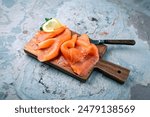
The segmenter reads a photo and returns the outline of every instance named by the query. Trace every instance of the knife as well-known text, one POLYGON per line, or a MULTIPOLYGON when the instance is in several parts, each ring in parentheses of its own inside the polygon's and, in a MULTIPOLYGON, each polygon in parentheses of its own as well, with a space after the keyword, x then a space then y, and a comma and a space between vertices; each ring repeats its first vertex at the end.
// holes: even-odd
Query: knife
POLYGON ((96 44, 96 45, 103 44, 114 44, 127 45, 135 45, 136 41, 135 43, 135 40, 96 40, 90 39, 90 42, 96 44))

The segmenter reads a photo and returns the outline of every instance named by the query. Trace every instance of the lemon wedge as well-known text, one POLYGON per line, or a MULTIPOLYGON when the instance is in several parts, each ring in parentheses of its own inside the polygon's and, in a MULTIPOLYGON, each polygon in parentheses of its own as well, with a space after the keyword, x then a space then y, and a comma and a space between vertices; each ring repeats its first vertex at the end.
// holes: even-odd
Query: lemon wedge
POLYGON ((53 18, 49 20, 42 25, 42 27, 43 31, 48 32, 53 32, 54 30, 63 26, 57 19, 53 18))

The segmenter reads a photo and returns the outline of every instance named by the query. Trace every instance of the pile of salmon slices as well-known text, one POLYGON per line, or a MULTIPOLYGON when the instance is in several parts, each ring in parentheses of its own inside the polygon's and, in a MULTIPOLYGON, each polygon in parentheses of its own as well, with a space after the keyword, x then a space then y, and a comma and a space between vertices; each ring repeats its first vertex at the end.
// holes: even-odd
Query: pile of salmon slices
POLYGON ((62 27, 58 28, 51 32, 38 31, 35 35, 32 40, 32 47, 36 53, 37 59, 42 62, 55 60, 56 59, 60 58, 64 58, 62 59, 61 59, 61 63, 63 63, 71 68, 73 72, 81 76, 86 76, 93 66, 98 62, 99 58, 98 50, 96 46, 97 45, 95 45, 91 43, 87 34, 83 34, 79 36, 78 35, 73 33, 65 26, 60 26, 62 27))

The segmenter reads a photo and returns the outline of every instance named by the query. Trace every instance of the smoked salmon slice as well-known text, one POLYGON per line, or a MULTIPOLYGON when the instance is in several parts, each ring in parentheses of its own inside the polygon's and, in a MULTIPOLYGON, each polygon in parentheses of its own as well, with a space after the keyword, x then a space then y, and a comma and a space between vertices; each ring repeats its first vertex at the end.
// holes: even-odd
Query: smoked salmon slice
POLYGON ((42 62, 51 60, 52 59, 58 56, 60 48, 61 45, 66 41, 70 40, 71 38, 71 31, 69 29, 65 29, 65 31, 61 34, 55 37, 56 38, 51 40, 51 39, 46 40, 46 42, 44 41, 40 43, 39 42, 40 47, 44 47, 43 48, 46 46, 46 47, 49 46, 48 48, 38 50, 37 51, 38 60, 42 62))
POLYGON ((72 39, 63 43, 61 47, 61 51, 66 60, 69 60, 67 61, 72 63, 78 59, 80 59, 81 56, 82 58, 81 52, 75 48, 75 44, 77 39, 77 34, 74 34, 72 37, 72 39), (74 56, 79 55, 76 57, 74 56))
POLYGON ((97 47, 96 48, 94 44, 91 44, 91 48, 87 54, 87 55, 84 56, 84 59, 82 59, 79 61, 73 64, 71 64, 71 68, 72 68, 74 72, 81 76, 86 76, 91 69, 92 71, 93 66, 98 62, 99 58, 97 47))
POLYGON ((37 44, 48 39, 56 37, 56 36, 61 34, 61 33, 65 31, 66 27, 67 26, 63 26, 59 28, 54 30, 53 32, 49 32, 39 31, 37 32, 34 38, 36 39, 36 44, 37 44))
POLYGON ((54 42, 55 42, 56 38, 51 38, 49 39, 48 39, 39 43, 38 44, 38 48, 36 49, 42 49, 50 47, 54 42))
POLYGON ((78 38, 76 34, 74 35, 73 35, 71 40, 64 42, 61 46, 61 50, 62 54, 64 57, 68 62, 73 71, 77 74, 81 76, 84 76, 88 74, 88 73, 98 61, 99 60, 99 56, 97 47, 93 44, 91 44, 87 35, 85 34, 83 34, 79 37, 78 38))

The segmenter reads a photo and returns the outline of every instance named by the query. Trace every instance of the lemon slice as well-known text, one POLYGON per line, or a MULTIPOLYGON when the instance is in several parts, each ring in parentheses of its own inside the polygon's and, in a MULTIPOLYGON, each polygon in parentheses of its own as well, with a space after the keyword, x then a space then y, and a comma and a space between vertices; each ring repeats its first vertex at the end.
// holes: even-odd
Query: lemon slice
POLYGON ((45 23, 44 23, 42 27, 43 31, 48 32, 53 32, 54 30, 63 26, 57 19, 53 18, 49 20, 45 23))

